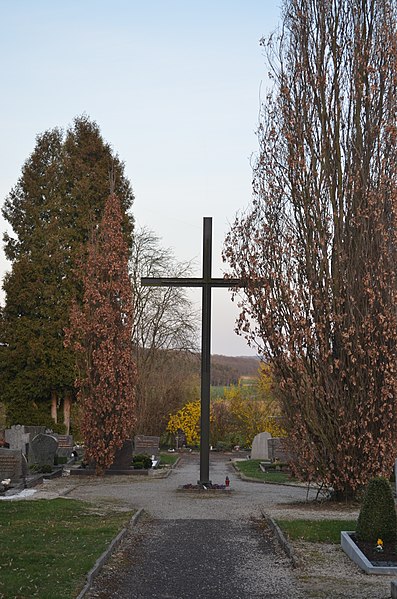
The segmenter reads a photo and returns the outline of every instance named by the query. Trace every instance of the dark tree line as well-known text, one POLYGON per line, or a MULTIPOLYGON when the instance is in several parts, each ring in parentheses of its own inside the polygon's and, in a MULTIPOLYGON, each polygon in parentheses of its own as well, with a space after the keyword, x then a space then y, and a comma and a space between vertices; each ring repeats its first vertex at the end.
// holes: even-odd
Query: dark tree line
POLYGON ((84 116, 76 119, 66 133, 56 128, 37 137, 35 149, 23 166, 21 177, 4 202, 3 216, 13 229, 13 235, 4 235, 6 257, 11 261, 11 270, 5 277, 3 285, 7 301, 1 313, 0 340, 0 400, 6 404, 9 424, 21 422, 42 423, 46 420, 50 424, 48 403, 52 401, 52 414, 56 419, 58 406, 63 403, 66 421, 74 395, 75 365, 74 353, 63 346, 63 331, 68 322, 71 300, 82 298, 82 282, 80 273, 76 271, 77 261, 84 258, 86 244, 101 219, 112 181, 124 211, 124 234, 130 248, 133 220, 129 212, 133 201, 132 189, 124 173, 124 165, 104 141, 96 124, 84 116))
POLYGON ((84 430, 84 421, 75 401, 85 375, 82 371, 82 359, 76 352, 76 338, 64 347, 64 331, 70 327, 69 318, 72 304, 83 310, 88 281, 85 269, 90 248, 96 238, 110 191, 120 200, 123 236, 127 246, 131 293, 130 343, 138 369, 133 414, 137 432, 158 434, 165 425, 171 410, 182 405, 197 387, 197 380, 190 366, 189 352, 195 348, 196 325, 191 305, 182 291, 152 290, 141 288, 140 277, 174 271, 175 275, 186 272, 188 264, 178 264, 170 251, 162 248, 159 239, 147 229, 135 231, 131 208, 134 199, 130 183, 124 173, 124 165, 102 137, 98 126, 87 117, 78 117, 66 132, 56 128, 38 136, 34 150, 23 166, 21 176, 5 201, 3 215, 12 227, 13 234, 4 236, 6 257, 11 261, 11 269, 3 281, 6 301, 0 315, 0 402, 6 406, 7 424, 45 424, 50 427, 69 428, 71 407, 75 433, 84 430))

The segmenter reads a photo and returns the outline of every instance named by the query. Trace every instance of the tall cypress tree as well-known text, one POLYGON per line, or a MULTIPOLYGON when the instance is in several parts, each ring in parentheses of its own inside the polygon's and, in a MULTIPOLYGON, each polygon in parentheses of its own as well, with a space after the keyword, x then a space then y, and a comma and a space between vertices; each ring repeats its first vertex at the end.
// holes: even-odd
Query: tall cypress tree
POLYGON ((33 423, 50 421, 49 400, 54 406, 66 399, 68 404, 74 392, 74 358, 71 351, 63 347, 63 330, 67 326, 71 300, 81 298, 82 286, 79 274, 75 267, 78 259, 84 256, 86 243, 101 219, 112 181, 123 208, 125 237, 129 247, 132 230, 132 218, 128 213, 133 201, 131 186, 124 174, 124 166, 103 139, 96 123, 84 116, 77 118, 65 134, 58 129, 48 131, 38 137, 34 151, 23 166, 21 177, 6 199, 2 214, 12 227, 15 236, 4 235, 5 252, 13 267, 3 282, 6 299, 0 323, 0 399, 6 403, 8 423, 33 423))
POLYGON ((85 446, 85 458, 96 463, 96 473, 101 476, 112 463, 116 452, 131 435, 135 420, 134 407, 136 374, 131 340, 132 318, 132 289, 128 271, 128 249, 122 230, 123 213, 117 196, 113 194, 108 198, 100 225, 93 231, 93 239, 89 242, 86 263, 82 264, 84 293, 82 305, 74 302, 71 311, 70 326, 66 331, 65 343, 75 349, 79 373, 77 381, 78 395, 83 417, 81 428, 85 446))

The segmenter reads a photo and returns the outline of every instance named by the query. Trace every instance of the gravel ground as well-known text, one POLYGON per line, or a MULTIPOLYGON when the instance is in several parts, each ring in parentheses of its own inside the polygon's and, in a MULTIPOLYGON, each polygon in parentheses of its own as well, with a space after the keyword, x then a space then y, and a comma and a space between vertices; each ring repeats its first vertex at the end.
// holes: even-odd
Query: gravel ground
POLYGON ((226 599, 317 599, 334 598, 355 599, 385 599, 390 597, 391 576, 371 576, 363 574, 345 555, 339 545, 293 542, 293 549, 301 564, 296 569, 279 549, 271 532, 263 526, 262 512, 276 518, 336 518, 355 519, 358 510, 347 506, 306 502, 306 488, 298 487, 251 483, 240 480, 227 457, 217 454, 211 456, 210 475, 214 483, 223 483, 226 475, 230 478, 233 494, 225 495, 178 493, 177 486, 187 483, 195 483, 199 477, 198 455, 184 455, 179 466, 165 479, 161 473, 147 477, 111 477, 102 479, 66 477, 45 483, 33 498, 64 496, 92 501, 104 509, 120 509, 143 508, 148 515, 129 532, 125 541, 97 579, 88 598, 175 599, 211 599, 216 597, 226 599))
POLYGON ((255 522, 206 519, 202 520, 166 520, 150 519, 142 522, 135 528, 114 558, 95 581, 92 590, 87 596, 91 599, 166 599, 244 599, 248 598, 278 599, 283 597, 302 598, 301 594, 296 593, 290 574, 290 565, 284 554, 275 547, 271 539, 262 534, 255 522))

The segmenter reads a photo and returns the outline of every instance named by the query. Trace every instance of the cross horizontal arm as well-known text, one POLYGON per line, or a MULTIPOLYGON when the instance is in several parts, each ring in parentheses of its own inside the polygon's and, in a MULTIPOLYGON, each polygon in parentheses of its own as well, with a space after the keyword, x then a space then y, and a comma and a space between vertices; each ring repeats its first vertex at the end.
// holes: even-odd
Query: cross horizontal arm
POLYGON ((226 288, 239 287, 243 287, 244 283, 238 279, 233 279, 211 278, 208 280, 201 278, 174 278, 162 277, 158 278, 154 277, 141 277, 141 284, 144 286, 176 287, 202 287, 206 285, 213 287, 221 287, 226 288))

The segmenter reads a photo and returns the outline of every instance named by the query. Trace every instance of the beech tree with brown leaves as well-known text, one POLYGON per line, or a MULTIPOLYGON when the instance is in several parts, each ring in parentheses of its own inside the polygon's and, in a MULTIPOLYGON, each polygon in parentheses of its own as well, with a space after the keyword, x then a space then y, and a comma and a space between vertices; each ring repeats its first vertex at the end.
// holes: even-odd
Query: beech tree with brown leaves
POLYGON ((132 319, 132 301, 131 284, 128 272, 129 253, 123 232, 124 215, 118 197, 112 193, 106 201, 103 217, 100 224, 93 232, 93 238, 89 244, 86 264, 82 266, 84 273, 83 280, 84 292, 82 305, 73 304, 70 317, 70 328, 65 331, 65 343, 75 349, 79 376, 76 382, 79 400, 83 414, 81 427, 86 451, 86 459, 95 463, 97 475, 101 475, 113 462, 116 450, 122 447, 124 441, 130 438, 135 420, 134 405, 136 372, 131 341, 132 319))
POLYGON ((397 453, 396 416, 396 364, 397 351, 396 286, 397 243, 396 234, 397 202, 397 69, 396 0, 285 0, 281 32, 262 42, 270 64, 273 89, 264 102, 258 132, 260 151, 254 170, 254 204, 238 218, 226 239, 224 255, 234 277, 241 277, 248 282, 241 300, 240 332, 259 346, 275 375, 297 474, 304 480, 320 482, 333 487, 338 496, 352 496, 374 476, 389 476, 397 453))

